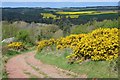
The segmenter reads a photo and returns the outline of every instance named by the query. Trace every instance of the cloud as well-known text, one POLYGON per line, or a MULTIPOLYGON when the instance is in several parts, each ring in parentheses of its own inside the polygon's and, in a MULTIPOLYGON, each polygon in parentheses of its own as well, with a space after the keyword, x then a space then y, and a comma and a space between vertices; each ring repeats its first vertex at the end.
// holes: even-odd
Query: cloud
POLYGON ((119 2, 119 0, 2 0, 2 2, 119 2))

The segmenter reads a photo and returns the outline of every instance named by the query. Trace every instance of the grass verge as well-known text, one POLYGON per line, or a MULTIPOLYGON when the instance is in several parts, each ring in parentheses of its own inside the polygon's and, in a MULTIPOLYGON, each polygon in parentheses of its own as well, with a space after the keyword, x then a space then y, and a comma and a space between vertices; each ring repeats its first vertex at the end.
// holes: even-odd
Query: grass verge
POLYGON ((54 65, 60 68, 74 72, 78 74, 86 74, 88 78, 115 78, 119 77, 117 75, 117 73, 113 72, 109 69, 111 69, 109 66, 109 62, 105 61, 93 61, 85 62, 81 64, 73 64, 71 65, 67 63, 67 58, 66 60, 65 55, 69 54, 65 52, 64 51, 64 55, 58 56, 54 55, 56 54, 50 54, 52 53, 56 53, 54 52, 47 52, 47 54, 46 54, 45 50, 44 52, 40 52, 35 55, 36 58, 40 60, 44 63, 51 64, 49 65, 54 65))

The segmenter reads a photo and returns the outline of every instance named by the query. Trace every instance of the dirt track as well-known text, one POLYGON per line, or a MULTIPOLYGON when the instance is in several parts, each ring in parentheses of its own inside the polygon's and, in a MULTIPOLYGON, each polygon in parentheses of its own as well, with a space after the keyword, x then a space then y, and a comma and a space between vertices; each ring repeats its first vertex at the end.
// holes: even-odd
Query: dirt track
POLYGON ((86 75, 83 75, 79 76, 76 74, 72 72, 57 68, 57 67, 51 65, 45 64, 38 60, 34 58, 35 52, 36 51, 31 51, 33 52, 30 52, 23 54, 18 55, 14 57, 9 60, 8 61, 6 65, 6 70, 8 74, 9 79, 10 78, 72 78, 77 77, 82 78, 86 78, 86 75))

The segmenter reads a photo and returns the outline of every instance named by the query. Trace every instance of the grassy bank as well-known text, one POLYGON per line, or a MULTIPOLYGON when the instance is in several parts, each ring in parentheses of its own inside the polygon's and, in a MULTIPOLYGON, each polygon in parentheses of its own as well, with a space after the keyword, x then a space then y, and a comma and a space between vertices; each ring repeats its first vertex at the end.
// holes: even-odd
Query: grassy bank
POLYGON ((35 57, 40 60, 44 63, 51 64, 49 65, 54 65, 60 68, 67 70, 69 70, 76 73, 81 74, 86 74, 88 78, 117 78, 117 73, 111 71, 111 68, 109 66, 109 62, 105 61, 92 61, 84 62, 81 64, 76 64, 78 63, 74 64, 68 64, 66 57, 69 53, 69 51, 66 52, 66 50, 61 52, 59 55, 58 51, 48 51, 44 50, 41 52, 37 53, 35 57))

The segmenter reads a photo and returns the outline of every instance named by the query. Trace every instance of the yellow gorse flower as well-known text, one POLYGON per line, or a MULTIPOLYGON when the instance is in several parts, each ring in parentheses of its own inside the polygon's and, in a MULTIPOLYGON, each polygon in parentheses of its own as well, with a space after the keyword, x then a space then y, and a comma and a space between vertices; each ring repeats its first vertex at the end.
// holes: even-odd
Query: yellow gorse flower
POLYGON ((95 30, 90 33, 86 34, 77 34, 79 35, 73 34, 72 35, 62 38, 58 39, 54 40, 56 39, 45 40, 38 42, 38 45, 37 50, 39 51, 43 49, 44 47, 49 46, 55 44, 57 49, 69 48, 73 49, 73 53, 65 58, 72 59, 77 62, 80 62, 86 59, 97 60, 110 60, 110 61, 118 57, 118 48, 120 47, 118 41, 118 31, 120 31, 116 28, 100 28, 95 30))
POLYGON ((13 42, 7 45, 9 47, 7 48, 18 50, 24 47, 24 44, 21 42, 13 42))

